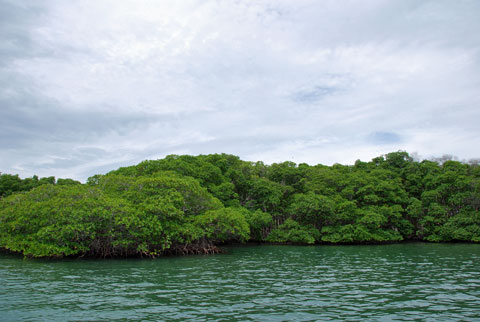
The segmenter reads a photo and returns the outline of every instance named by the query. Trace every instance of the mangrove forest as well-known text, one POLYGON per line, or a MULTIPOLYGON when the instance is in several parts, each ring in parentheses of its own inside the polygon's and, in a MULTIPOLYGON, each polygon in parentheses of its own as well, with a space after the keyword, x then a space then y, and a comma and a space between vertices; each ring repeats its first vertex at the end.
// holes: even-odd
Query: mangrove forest
POLYGON ((283 244, 341 244, 388 243, 413 240, 431 242, 480 242, 480 168, 478 164, 449 160, 442 162, 428 160, 416 161, 406 152, 399 151, 380 156, 368 162, 357 161, 354 165, 312 165, 286 162, 267 165, 262 162, 242 161, 238 156, 223 154, 199 155, 170 155, 162 159, 144 161, 135 166, 123 167, 103 175, 93 175, 84 184, 71 179, 40 178, 36 177, 22 179, 17 175, 0 174, 0 248, 6 251, 22 254, 29 257, 115 257, 176 255, 217 253, 221 244, 247 241, 283 244))

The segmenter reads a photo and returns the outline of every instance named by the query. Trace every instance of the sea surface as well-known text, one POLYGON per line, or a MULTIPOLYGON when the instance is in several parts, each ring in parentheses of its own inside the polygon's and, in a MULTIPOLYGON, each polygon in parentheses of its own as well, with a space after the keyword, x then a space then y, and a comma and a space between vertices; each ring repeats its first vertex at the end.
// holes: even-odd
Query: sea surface
POLYGON ((12 255, 0 254, 0 321, 480 321, 480 244, 443 244, 405 243, 392 245, 364 246, 279 246, 257 245, 227 247, 228 254, 203 256, 168 257, 156 259, 58 260, 34 260, 12 255))

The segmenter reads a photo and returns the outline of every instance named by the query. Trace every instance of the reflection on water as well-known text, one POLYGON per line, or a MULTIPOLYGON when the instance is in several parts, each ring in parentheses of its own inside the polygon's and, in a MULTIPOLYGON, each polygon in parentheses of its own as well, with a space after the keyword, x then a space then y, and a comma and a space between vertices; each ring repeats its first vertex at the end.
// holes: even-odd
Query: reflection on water
POLYGON ((25 260, 17 256, 0 254, 0 321, 197 321, 399 321, 480 321, 480 245, 466 244, 427 244, 415 243, 377 246, 263 246, 230 247, 227 255, 175 257, 157 259, 99 260, 67 260, 61 261, 25 260))

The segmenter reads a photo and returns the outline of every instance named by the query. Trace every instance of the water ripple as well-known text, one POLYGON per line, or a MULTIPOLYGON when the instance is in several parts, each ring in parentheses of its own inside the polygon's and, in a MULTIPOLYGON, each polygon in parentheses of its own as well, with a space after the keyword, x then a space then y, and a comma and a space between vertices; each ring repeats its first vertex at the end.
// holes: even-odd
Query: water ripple
POLYGON ((55 261, 27 260, 12 255, 0 255, 0 321, 7 321, 229 321, 457 321, 480 321, 480 245, 466 244, 400 244, 380 246, 318 246, 306 247, 284 246, 263 246, 231 247, 227 255, 207 256, 173 257, 154 260, 74 260, 55 261))

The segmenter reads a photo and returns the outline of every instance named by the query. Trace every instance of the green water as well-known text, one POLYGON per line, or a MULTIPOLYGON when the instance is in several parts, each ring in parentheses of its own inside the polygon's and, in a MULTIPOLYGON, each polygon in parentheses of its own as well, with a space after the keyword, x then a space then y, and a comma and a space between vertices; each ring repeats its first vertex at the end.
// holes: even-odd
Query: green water
POLYGON ((230 247, 227 255, 175 257, 157 259, 99 260, 65 260, 61 261, 25 260, 17 256, 0 254, 0 321, 279 321, 420 321, 480 321, 480 245, 466 244, 427 244, 415 243, 378 246, 254 246, 230 247))

